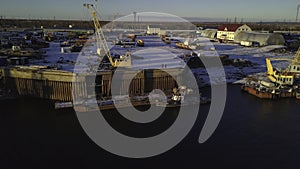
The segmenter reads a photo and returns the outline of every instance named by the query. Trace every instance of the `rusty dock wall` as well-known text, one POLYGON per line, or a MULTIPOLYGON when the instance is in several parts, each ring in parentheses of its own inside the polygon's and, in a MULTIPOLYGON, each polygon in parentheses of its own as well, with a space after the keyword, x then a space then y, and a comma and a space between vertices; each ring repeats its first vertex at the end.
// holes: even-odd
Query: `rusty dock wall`
MULTIPOLYGON (((31 67, 21 66, 19 67, 10 67, 0 68, 1 85, 6 90, 14 93, 20 96, 24 96, 61 101, 72 101, 73 97, 77 99, 84 99, 94 97, 95 95, 99 98, 111 97, 111 87, 113 72, 111 71, 101 71, 94 75, 87 74, 78 76, 71 72, 50 69, 46 69, 38 67, 31 67)), ((176 69, 168 70, 172 75, 160 70, 143 70, 137 74, 133 80, 130 80, 130 76, 135 72, 127 71, 122 72, 120 94, 121 95, 129 94, 130 96, 139 95, 143 95, 146 93, 150 92, 154 89, 160 89, 164 91, 172 91, 173 88, 177 86, 177 82, 181 82, 181 75, 177 68, 176 69)))
POLYGON ((67 72, 48 69, 43 69, 36 67, 12 67, 10 68, 1 68, 2 79, 5 90, 12 92, 20 96, 27 96, 39 98, 55 100, 68 101, 72 100, 72 89, 73 73, 67 72))

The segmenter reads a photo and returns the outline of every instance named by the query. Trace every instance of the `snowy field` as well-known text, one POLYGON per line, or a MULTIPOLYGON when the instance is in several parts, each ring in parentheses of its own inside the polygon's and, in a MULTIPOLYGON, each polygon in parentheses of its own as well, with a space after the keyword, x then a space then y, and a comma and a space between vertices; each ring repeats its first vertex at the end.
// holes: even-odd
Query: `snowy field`
MULTIPOLYGON (((267 71, 266 70, 265 60, 267 57, 274 58, 290 58, 292 59, 295 53, 286 52, 284 53, 276 53, 272 50, 282 48, 283 46, 250 47, 245 47, 235 44, 227 44, 214 42, 210 42, 206 39, 201 38, 195 43, 199 47, 195 52, 202 56, 206 57, 221 56, 228 55, 230 59, 246 59, 252 62, 255 66, 251 67, 245 67, 223 66, 226 74, 226 83, 232 83, 242 79, 246 76, 267 71)), ((147 37, 142 37, 145 43, 145 47, 131 47, 123 48, 120 46, 113 46, 109 40, 108 45, 112 54, 124 55, 128 50, 133 57, 132 62, 132 69, 136 70, 145 69, 177 68, 182 68, 186 66, 183 60, 183 55, 190 55, 192 51, 183 49, 178 49, 173 43, 168 45, 161 41, 160 37, 152 36, 145 36, 147 37)), ((62 50, 57 42, 50 42, 50 48, 46 49, 46 54, 44 60, 34 60, 29 64, 40 65, 56 66, 58 69, 73 72, 81 72, 84 70, 88 70, 90 66, 97 68, 101 60, 102 59, 96 56, 96 46, 94 41, 87 43, 81 52, 71 53, 66 49, 62 52, 62 50), (74 70, 75 64, 76 62, 76 69, 82 69, 80 70, 74 70)), ((211 83, 205 68, 197 68, 192 70, 201 85, 205 86, 211 83)), ((273 66, 277 68, 286 68, 290 64, 286 61, 272 61, 273 66)), ((220 67, 213 71, 217 74, 220 67)), ((219 81, 215 79, 210 79, 212 84, 214 80, 219 81)))

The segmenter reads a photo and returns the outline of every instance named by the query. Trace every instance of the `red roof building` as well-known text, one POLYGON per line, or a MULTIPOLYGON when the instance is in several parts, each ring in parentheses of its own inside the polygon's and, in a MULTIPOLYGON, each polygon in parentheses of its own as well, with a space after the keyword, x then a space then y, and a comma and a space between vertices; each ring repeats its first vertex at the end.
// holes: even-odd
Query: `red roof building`
POLYGON ((227 25, 223 25, 218 28, 219 31, 229 31, 234 32, 240 27, 244 25, 242 24, 225 24, 227 25))
POLYGON ((219 27, 217 33, 217 39, 221 40, 222 41, 233 41, 237 34, 243 31, 248 32, 252 31, 252 30, 248 25, 244 24, 227 24, 219 27))

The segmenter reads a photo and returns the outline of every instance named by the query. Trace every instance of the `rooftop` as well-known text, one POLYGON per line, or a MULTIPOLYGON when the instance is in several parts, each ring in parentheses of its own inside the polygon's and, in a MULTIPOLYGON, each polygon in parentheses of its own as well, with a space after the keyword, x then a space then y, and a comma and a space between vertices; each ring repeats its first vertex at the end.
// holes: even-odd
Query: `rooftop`
POLYGON ((245 24, 226 24, 221 26, 217 29, 220 31, 225 31, 223 30, 227 29, 227 31, 231 31, 235 32, 238 28, 244 25, 245 24))

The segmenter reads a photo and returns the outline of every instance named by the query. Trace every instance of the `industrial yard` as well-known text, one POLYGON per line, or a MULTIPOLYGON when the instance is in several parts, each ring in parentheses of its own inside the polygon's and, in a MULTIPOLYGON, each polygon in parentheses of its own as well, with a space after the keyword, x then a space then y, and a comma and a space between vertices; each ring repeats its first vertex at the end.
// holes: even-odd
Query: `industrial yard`
MULTIPOLYGON (((113 22, 105 25, 103 37, 110 48, 107 52, 114 57, 130 53, 132 57, 131 64, 131 70, 144 70, 135 86, 131 85, 130 96, 134 93, 138 96, 144 95, 154 88, 163 89, 169 94, 177 84, 170 81, 168 75, 157 73, 157 78, 166 77, 166 82, 156 82, 156 86, 149 86, 148 75, 153 69, 173 69, 179 73, 184 67, 189 66, 197 80, 199 87, 204 87, 218 82, 219 79, 209 79, 206 69, 201 61, 201 57, 219 57, 226 71, 226 83, 238 83, 247 76, 268 71, 265 58, 285 58, 285 60, 273 63, 275 68, 288 68, 288 60, 294 57, 296 50, 295 44, 299 43, 297 31, 274 31, 270 33, 254 31, 246 24, 224 24, 215 29, 207 29, 191 24, 183 28, 173 23, 159 27, 153 27, 154 23, 143 23, 135 29, 125 29, 133 23, 122 24, 122 28, 113 30, 113 27, 121 23, 113 22), (138 40, 144 43, 139 45, 138 40), (171 27, 176 28, 171 31, 171 27), (246 35, 247 31, 251 34, 246 35)), ((102 63, 105 59, 97 57, 96 51, 97 47, 93 29, 74 29, 70 27, 61 29, 19 29, 1 30, 1 65, 2 93, 2 97, 21 96, 36 97, 58 101, 72 102, 72 83, 74 83, 74 74, 88 69, 92 75, 100 64, 102 71, 97 73, 100 79, 112 79, 110 63, 102 63), (78 60, 78 58, 89 58, 89 62, 78 60), (34 86, 38 86, 40 90, 33 90, 34 86)), ((110 95, 110 82, 101 81, 101 89, 97 95, 106 97, 110 95)), ((87 91, 77 91, 74 93, 86 93, 83 97, 90 98, 87 91)), ((87 76, 80 83, 85 86, 90 86, 93 84, 85 84, 87 76)), ((130 93, 122 92, 124 96, 130 93)))
MULTIPOLYGON (((28 16, 6 15, 4 11, 0 18, 0 131, 1 138, 0 168, 96 168, 183 168, 294 168, 299 164, 300 149, 299 145, 300 63, 300 24, 299 19, 300 5, 294 7, 297 13, 280 10, 288 8, 283 4, 279 8, 259 1, 260 5, 251 1, 230 7, 224 3, 177 2, 173 4, 161 2, 123 2, 113 3, 95 0, 92 4, 85 1, 78 7, 71 3, 59 2, 64 12, 70 10, 68 16, 60 17, 61 13, 52 11, 51 16, 45 16, 48 9, 38 8, 44 10, 42 16, 35 16, 26 8, 28 16), (179 17, 172 14, 156 12, 136 12, 149 7, 164 11, 170 10, 185 17, 179 17), (82 7, 84 17, 76 15, 82 7), (270 10, 262 6, 270 5, 270 10), (52 167, 53 162, 60 167, 52 167)), ((51 4, 46 3, 50 10, 51 4)))

